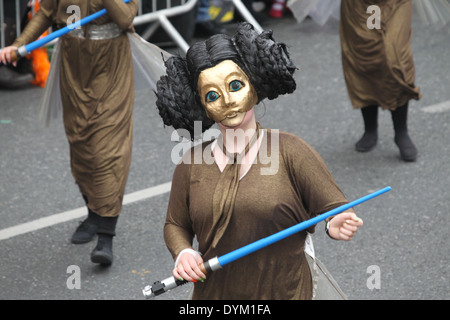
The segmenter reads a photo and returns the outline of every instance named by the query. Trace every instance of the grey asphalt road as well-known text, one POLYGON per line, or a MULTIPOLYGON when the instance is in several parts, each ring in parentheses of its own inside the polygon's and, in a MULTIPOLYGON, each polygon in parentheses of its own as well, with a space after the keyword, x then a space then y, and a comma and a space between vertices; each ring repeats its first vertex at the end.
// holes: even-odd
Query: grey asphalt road
MULTIPOLYGON (((402 163, 393 140, 393 130, 389 112, 380 113, 380 138, 378 146, 372 152, 363 154, 354 151, 354 144, 363 132, 360 112, 351 109, 342 73, 337 21, 329 21, 323 28, 308 20, 298 25, 292 18, 269 22, 265 28, 273 28, 275 38, 288 44, 292 59, 299 68, 296 77, 298 88, 296 92, 257 107, 258 119, 263 126, 294 133, 308 142, 321 154, 339 185, 351 201, 386 186, 391 186, 393 191, 355 208, 365 224, 351 243, 329 240, 320 224, 313 238, 317 256, 327 267, 350 299, 377 300, 406 299, 449 299, 449 264, 450 154, 450 58, 450 28, 435 30, 414 19, 412 45, 416 66, 416 82, 423 94, 421 101, 411 101, 409 121, 410 132, 421 154, 415 163, 402 163), (372 269, 379 271, 379 286, 373 287, 372 269)), ((0 299, 98 299, 143 299, 141 291, 145 285, 170 276, 173 262, 163 242, 162 230, 169 194, 164 193, 126 204, 120 217, 114 245, 115 261, 111 267, 105 268, 92 264, 88 257, 96 242, 74 246, 69 240, 81 217, 0 240, 0 299), (80 269, 80 288, 71 288, 72 265, 80 269)), ((0 90, 0 234, 8 228, 29 223, 36 225, 40 219, 83 207, 83 201, 70 173, 68 146, 61 120, 54 121, 47 129, 37 121, 37 105, 43 90, 32 86, 19 90, 0 90)), ((129 194, 170 182, 175 165, 171 160, 171 152, 178 143, 171 141, 171 129, 164 127, 157 113, 154 94, 149 91, 136 92, 134 116, 134 141, 133 158, 126 193, 129 194)), ((189 284, 158 297, 165 300, 185 300, 190 288, 189 284)))

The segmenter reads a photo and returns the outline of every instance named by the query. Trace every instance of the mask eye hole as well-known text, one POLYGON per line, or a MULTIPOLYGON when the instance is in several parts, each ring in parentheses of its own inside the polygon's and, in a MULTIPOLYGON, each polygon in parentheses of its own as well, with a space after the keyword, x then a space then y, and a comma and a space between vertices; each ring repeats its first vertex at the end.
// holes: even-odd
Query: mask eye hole
POLYGON ((219 96, 216 92, 212 91, 209 91, 206 95, 206 101, 208 102, 212 102, 216 101, 219 97, 219 96))
POLYGON ((238 91, 244 86, 243 82, 242 82, 238 80, 233 80, 230 84, 229 86, 231 91, 233 92, 238 91))

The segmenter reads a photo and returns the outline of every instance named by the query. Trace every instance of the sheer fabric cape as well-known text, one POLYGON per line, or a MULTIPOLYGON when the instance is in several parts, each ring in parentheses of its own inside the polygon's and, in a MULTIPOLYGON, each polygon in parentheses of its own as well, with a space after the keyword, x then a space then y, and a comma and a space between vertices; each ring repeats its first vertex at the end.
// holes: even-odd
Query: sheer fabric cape
MULTIPOLYGON (((314 21, 320 25, 324 25, 331 16, 336 19, 340 19, 339 8, 342 0, 288 0, 287 5, 292 12, 298 23, 301 23, 309 15, 314 21)), ((413 2, 415 11, 423 23, 440 28, 450 22, 450 0, 414 0, 413 2)), ((374 0, 372 4, 376 4, 374 0)))
MULTIPOLYGON (((168 59, 172 55, 164 50, 148 42, 137 34, 129 32, 127 33, 130 43, 133 58, 135 90, 156 90, 156 83, 165 72, 164 60, 168 59)), ((61 117, 62 107, 59 76, 61 55, 60 54, 60 41, 57 41, 54 47, 52 56, 51 65, 46 85, 40 102, 38 111, 40 121, 47 127, 53 119, 61 117)))
POLYGON ((309 16, 317 23, 320 25, 324 25, 330 17, 337 19, 339 19, 339 9, 341 0, 288 0, 287 7, 290 9, 298 23, 304 22, 302 21, 309 16))

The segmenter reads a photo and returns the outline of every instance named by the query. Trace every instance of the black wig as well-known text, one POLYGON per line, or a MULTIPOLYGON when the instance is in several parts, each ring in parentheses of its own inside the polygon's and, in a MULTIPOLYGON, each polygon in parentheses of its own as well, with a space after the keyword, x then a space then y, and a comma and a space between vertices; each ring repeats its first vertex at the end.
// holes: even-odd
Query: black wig
POLYGON ((290 59, 285 44, 275 42, 272 38, 272 31, 265 31, 258 35, 250 23, 241 23, 233 37, 221 34, 215 35, 204 41, 196 43, 189 48, 185 58, 178 56, 172 56, 165 62, 166 68, 166 75, 162 76, 157 84, 157 107, 165 125, 172 126, 176 129, 187 129, 194 139, 194 121, 202 121, 202 133, 213 125, 214 121, 208 118, 198 95, 197 83, 200 72, 216 65, 225 60, 233 60, 247 75, 258 96, 258 103, 267 97, 270 101, 280 95, 291 93, 297 88, 293 75, 296 68, 290 59))

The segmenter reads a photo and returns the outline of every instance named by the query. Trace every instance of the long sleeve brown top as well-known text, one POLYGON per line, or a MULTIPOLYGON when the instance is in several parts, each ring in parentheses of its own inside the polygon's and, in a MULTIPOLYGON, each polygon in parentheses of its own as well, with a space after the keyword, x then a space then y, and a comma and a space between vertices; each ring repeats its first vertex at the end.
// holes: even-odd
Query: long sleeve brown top
MULTIPOLYGON (((203 159, 202 155, 210 153, 211 143, 204 143, 195 149, 190 163, 180 163, 176 168, 174 173, 164 233, 166 243, 174 259, 182 249, 192 247, 194 236, 198 237, 198 249, 203 255, 204 261, 230 252, 243 246, 287 228, 346 203, 346 199, 334 180, 322 159, 310 146, 301 139, 291 134, 281 132, 276 140, 269 129, 264 135, 257 161, 240 181, 231 218, 221 239, 216 246, 212 246, 211 234, 216 231, 212 215, 213 195, 221 172, 216 164, 194 163, 194 159, 203 159), (262 170, 268 170, 269 174, 263 174, 262 170)), ((223 269, 210 273, 204 283, 196 282, 193 299, 312 299, 312 285, 310 272, 304 251, 304 244, 307 233, 303 231, 226 265, 223 269)), ((310 228, 308 232, 313 232, 315 228, 310 228)))

